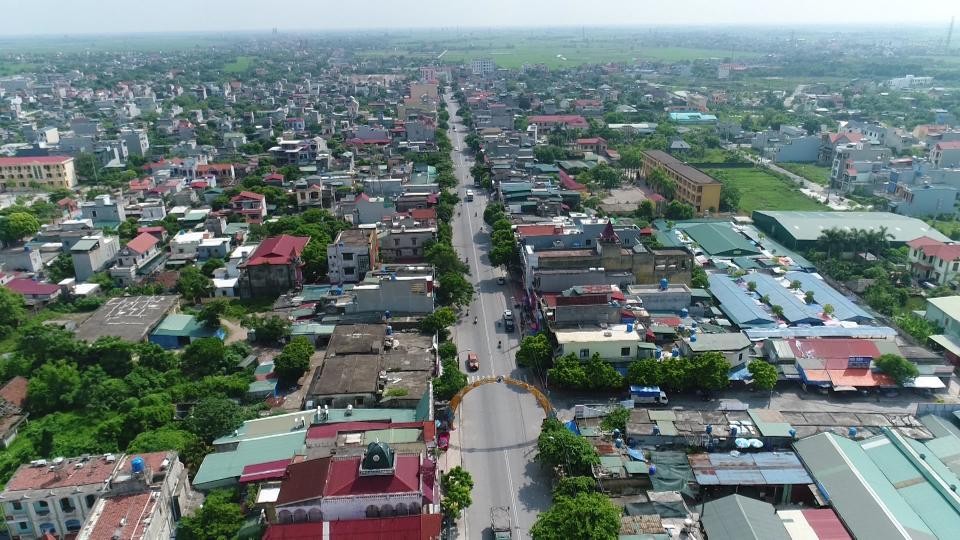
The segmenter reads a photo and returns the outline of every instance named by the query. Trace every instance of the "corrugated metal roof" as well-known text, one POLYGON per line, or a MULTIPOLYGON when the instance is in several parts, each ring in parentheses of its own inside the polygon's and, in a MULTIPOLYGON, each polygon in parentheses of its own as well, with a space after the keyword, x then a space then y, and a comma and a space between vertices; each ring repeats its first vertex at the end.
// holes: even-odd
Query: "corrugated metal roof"
POLYGON ((672 421, 657 421, 656 423, 660 431, 660 434, 664 436, 675 436, 679 434, 679 432, 676 427, 672 421))
POLYGON ((853 229, 878 230, 883 226, 893 237, 891 242, 904 243, 922 236, 927 236, 943 242, 949 242, 948 238, 933 227, 918 219, 887 212, 833 212, 801 211, 754 211, 754 220, 757 221, 757 216, 767 217, 779 223, 788 234, 798 241, 816 241, 825 230, 834 229, 849 230, 853 229))
POLYGON ((780 305, 783 309, 783 318, 791 324, 821 324, 822 320, 820 316, 822 309, 817 304, 809 305, 802 299, 785 287, 774 277, 766 274, 758 273, 751 273, 744 277, 745 282, 756 282, 756 292, 762 296, 768 296, 770 305, 780 305))
POLYGON ((740 233, 732 229, 729 223, 703 223, 685 228, 684 232, 697 242, 706 253, 711 256, 739 256, 760 254, 760 250, 740 233))
POLYGON ((769 325, 774 323, 774 318, 762 308, 758 301, 749 295, 746 290, 737 285, 732 279, 724 275, 716 274, 708 274, 710 292, 717 298, 723 312, 730 318, 733 323, 740 327, 769 325))
POLYGON ((743 329, 751 340, 756 341, 773 338, 832 337, 872 338, 885 339, 894 337, 898 334, 894 329, 884 326, 857 326, 853 327, 833 326, 801 326, 797 327, 755 328, 743 329))
POLYGON ((701 520, 710 540, 791 540, 788 532, 770 504, 736 494, 705 503, 701 520))
POLYGON ((783 418, 779 411, 766 409, 748 409, 748 414, 753 421, 761 435, 765 437, 791 437, 790 431, 791 427, 783 418))
POLYGON ((790 281, 799 281, 804 292, 813 291, 815 302, 820 305, 830 304, 834 309, 833 317, 839 320, 861 322, 875 320, 872 316, 838 291, 830 286, 824 281, 809 273, 803 272, 788 272, 785 277, 790 281))

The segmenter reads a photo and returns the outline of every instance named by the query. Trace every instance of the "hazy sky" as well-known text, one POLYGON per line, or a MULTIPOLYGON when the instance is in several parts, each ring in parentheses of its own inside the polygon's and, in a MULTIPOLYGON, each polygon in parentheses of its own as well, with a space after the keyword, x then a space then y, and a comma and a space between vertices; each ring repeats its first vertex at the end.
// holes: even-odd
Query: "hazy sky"
POLYGON ((0 16, 4 35, 203 31, 267 30, 274 27, 284 30, 323 30, 440 27, 565 26, 759 24, 811 24, 932 23, 947 26, 952 12, 960 11, 960 0, 793 0, 375 0, 296 0, 0 0, 0 16))

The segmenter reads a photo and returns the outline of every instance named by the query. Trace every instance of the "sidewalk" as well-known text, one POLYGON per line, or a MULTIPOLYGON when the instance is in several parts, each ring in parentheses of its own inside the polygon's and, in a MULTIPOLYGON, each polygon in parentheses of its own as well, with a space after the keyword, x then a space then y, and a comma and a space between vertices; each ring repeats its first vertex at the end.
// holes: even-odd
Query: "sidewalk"
MULTIPOLYGON (((458 426, 455 430, 450 432, 450 437, 448 449, 439 456, 438 462, 440 476, 456 466, 463 466, 461 448, 461 431, 458 426)), ((461 531, 465 531, 464 521, 465 511, 456 521, 456 528, 449 537, 451 539, 461 537, 461 531)), ((457 425, 457 418, 453 424, 457 425)))

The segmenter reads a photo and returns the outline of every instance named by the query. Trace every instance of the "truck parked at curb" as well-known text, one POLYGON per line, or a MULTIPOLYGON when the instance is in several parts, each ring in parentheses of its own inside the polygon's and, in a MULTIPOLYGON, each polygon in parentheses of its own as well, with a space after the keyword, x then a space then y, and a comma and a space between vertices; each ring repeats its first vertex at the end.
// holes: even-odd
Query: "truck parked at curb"
POLYGON ((655 404, 664 405, 668 403, 668 396, 657 386, 644 386, 630 385, 630 395, 635 405, 640 404, 646 404, 644 405, 655 404))

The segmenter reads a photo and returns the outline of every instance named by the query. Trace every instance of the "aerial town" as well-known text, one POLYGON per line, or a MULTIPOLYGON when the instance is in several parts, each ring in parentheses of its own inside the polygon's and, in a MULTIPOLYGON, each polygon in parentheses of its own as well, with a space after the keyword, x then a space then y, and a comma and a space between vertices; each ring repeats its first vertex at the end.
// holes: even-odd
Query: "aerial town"
POLYGON ((932 27, 762 28, 741 34, 728 28, 467 28, 335 34, 266 28, 259 32, 0 38, 0 536, 8 540, 449 540, 935 540, 960 538, 960 69, 960 41, 949 17, 932 27))

